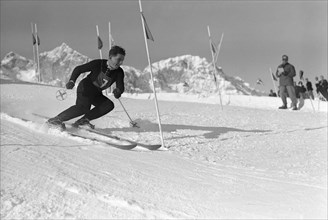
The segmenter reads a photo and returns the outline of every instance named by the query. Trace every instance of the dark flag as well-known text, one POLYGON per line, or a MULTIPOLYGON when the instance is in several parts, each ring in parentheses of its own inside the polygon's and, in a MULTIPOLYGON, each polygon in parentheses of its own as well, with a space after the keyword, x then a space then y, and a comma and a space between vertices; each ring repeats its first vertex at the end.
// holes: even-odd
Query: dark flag
POLYGON ((299 73, 300 80, 304 80, 303 75, 304 73, 301 69, 299 73))
POLYGON ((144 26, 146 34, 147 39, 154 41, 154 39, 147 24, 146 20, 142 12, 141 14, 144 21, 144 26))
POLYGON ((99 50, 103 47, 103 43, 100 37, 98 35, 98 48, 99 50))
POLYGON ((216 48, 214 44, 213 43, 212 41, 211 43, 211 47, 214 55, 215 53, 216 55, 216 48))
POLYGON ((36 40, 34 34, 32 34, 33 45, 35 45, 36 44, 36 40))
POLYGON ((38 34, 37 37, 37 44, 40 45, 40 40, 38 34))
POLYGON ((272 77, 274 81, 277 81, 277 79, 272 72, 272 77))
POLYGON ((32 36, 33 44, 34 46, 37 42, 38 45, 40 45, 40 40, 38 36, 39 35, 35 35, 37 36, 37 41, 34 35, 33 33, 32 36))

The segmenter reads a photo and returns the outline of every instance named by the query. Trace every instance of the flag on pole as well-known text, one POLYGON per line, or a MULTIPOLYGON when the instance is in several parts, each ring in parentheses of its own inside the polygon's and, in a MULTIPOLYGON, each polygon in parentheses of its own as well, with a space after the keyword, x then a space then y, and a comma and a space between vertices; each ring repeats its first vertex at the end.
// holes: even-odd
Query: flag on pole
POLYGON ((154 81, 152 66, 149 51, 148 46, 147 39, 154 41, 153 37, 146 22, 144 15, 143 17, 142 9, 141 0, 139 0, 139 2, 140 12, 143 29, 144 38, 147 55, 148 62, 149 66, 150 73, 153 90, 155 105, 157 116, 157 118, 159 130, 161 141, 162 147, 165 147, 164 143, 164 139, 161 125, 161 121, 160 116, 158 104, 156 92, 154 81))
POLYGON ((304 80, 303 75, 304 74, 303 70, 300 70, 299 75, 300 80, 304 80))
POLYGON ((99 50, 102 49, 103 45, 103 43, 99 35, 98 37, 98 48, 99 50))
POLYGON ((154 39, 147 24, 146 20, 142 12, 141 11, 141 15, 144 21, 144 26, 147 39, 154 41, 154 39))
POLYGON ((216 53, 216 48, 213 42, 211 42, 211 49, 212 49, 214 56, 216 53))
POLYGON ((263 85, 263 81, 259 78, 256 83, 260 85, 263 85))
POLYGON ((215 51, 217 50, 213 49, 216 47, 214 47, 211 39, 210 28, 211 27, 207 26, 209 40, 209 44, 212 56, 212 60, 213 70, 214 68, 213 73, 213 75, 215 83, 216 89, 218 90, 219 94, 221 109, 223 110, 221 94, 220 88, 217 83, 217 80, 216 75, 217 71, 215 59, 215 51))
POLYGON ((37 36, 37 44, 40 45, 40 39, 38 35, 37 36))
POLYGON ((34 34, 32 33, 33 46, 34 45, 36 44, 36 40, 34 34))
POLYGON ((40 39, 38 35, 36 33, 37 39, 36 41, 36 39, 34 35, 35 34, 32 34, 33 44, 34 46, 37 42, 38 45, 40 45, 40 39))
POLYGON ((271 72, 273 80, 276 81, 278 81, 274 74, 271 72))

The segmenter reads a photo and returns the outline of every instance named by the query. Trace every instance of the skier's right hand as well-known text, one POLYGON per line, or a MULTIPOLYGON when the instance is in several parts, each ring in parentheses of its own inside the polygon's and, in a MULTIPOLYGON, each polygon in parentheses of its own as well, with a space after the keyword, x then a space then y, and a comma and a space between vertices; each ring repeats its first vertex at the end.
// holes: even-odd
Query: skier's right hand
POLYGON ((72 80, 71 80, 66 84, 66 88, 69 89, 73 89, 73 88, 75 85, 74 81, 72 80))

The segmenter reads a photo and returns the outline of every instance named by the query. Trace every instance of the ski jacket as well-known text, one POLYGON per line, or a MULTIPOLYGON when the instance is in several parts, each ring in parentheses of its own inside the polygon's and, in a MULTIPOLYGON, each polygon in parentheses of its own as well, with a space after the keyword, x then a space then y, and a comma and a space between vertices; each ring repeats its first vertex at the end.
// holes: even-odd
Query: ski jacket
POLYGON ((327 90, 328 88, 328 84, 327 80, 324 79, 319 82, 321 87, 325 90, 327 90))
POLYGON ((306 87, 308 91, 313 91, 312 83, 309 81, 306 83, 306 87))
POLYGON ((283 68, 284 71, 280 74, 279 73, 278 68, 276 74, 276 75, 279 79, 279 85, 282 86, 294 86, 294 84, 293 77, 297 75, 296 74, 295 68, 292 64, 288 63, 284 64, 282 64, 277 67, 279 68, 283 68))
POLYGON ((87 76, 95 87, 97 87, 99 91, 105 90, 106 89, 110 87, 115 81, 116 84, 116 88, 120 89, 121 95, 124 91, 124 72, 122 68, 120 67, 114 70, 110 70, 107 65, 107 60, 105 59, 97 59, 75 67, 71 75, 70 80, 71 80, 75 83, 77 79, 81 74, 86 72, 90 72, 87 76))

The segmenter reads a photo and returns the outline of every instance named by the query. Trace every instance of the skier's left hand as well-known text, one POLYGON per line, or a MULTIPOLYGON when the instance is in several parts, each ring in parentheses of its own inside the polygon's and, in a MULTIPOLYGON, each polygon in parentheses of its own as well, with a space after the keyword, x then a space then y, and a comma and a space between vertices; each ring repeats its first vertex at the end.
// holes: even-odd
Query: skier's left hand
POLYGON ((117 99, 119 99, 121 97, 121 93, 120 89, 116 88, 113 90, 114 97, 117 99))

